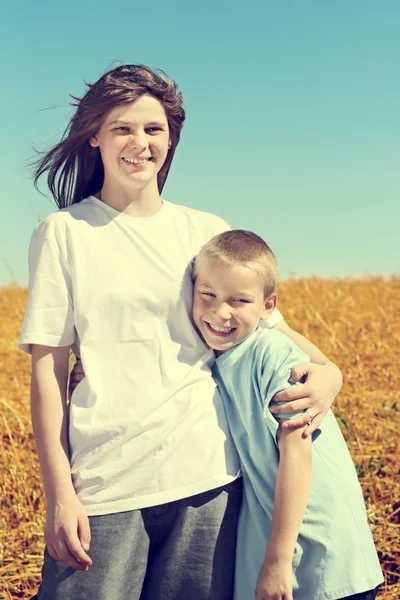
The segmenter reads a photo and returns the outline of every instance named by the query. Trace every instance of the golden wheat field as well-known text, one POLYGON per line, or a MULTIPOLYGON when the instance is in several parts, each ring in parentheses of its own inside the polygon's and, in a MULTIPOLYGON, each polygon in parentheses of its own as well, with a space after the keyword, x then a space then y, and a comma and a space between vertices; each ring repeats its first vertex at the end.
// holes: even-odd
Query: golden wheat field
MULTIPOLYGON (((292 279, 279 284, 280 307, 290 325, 312 340, 341 367, 344 378, 343 390, 335 402, 334 409, 358 470, 370 522, 386 581, 379 595, 380 600, 398 600, 400 596, 400 458, 399 454, 400 418, 400 278, 384 279, 379 277, 359 280, 292 279)), ((31 598, 39 582, 43 548, 43 527, 45 506, 29 417, 30 359, 16 348, 28 291, 17 287, 0 288, 0 353, 1 361, 0 384, 0 495, 1 501, 0 526, 0 596, 2 600, 31 598)))

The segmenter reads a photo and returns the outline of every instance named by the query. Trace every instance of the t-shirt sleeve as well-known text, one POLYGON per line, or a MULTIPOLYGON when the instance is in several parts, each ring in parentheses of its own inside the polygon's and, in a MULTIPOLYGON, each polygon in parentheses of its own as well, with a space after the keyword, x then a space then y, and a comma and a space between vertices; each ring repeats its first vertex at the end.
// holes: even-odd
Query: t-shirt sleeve
POLYGON ((213 229, 212 235, 210 239, 215 236, 221 233, 228 231, 232 230, 231 229, 230 225, 223 219, 220 217, 215 216, 214 224, 213 229))
POLYGON ((266 329, 270 329, 274 327, 276 325, 284 320, 283 316, 277 308, 275 308, 269 317, 265 320, 260 321, 259 324, 260 327, 266 329))
POLYGON ((32 237, 29 249, 29 290, 28 301, 19 342, 19 346, 23 351, 31 353, 32 344, 37 344, 55 347, 67 346, 72 344, 75 338, 74 315, 70 274, 65 260, 61 255, 56 240, 51 240, 46 235, 46 227, 42 224, 37 227, 32 237))
POLYGON ((290 383, 289 380, 291 373, 291 369, 300 363, 309 361, 309 357, 305 354, 293 343, 286 343, 280 348, 263 357, 262 366, 260 376, 260 389, 264 404, 264 415, 266 419, 293 418, 304 412, 302 411, 288 414, 272 415, 269 409, 270 403, 276 393, 283 390, 301 384, 299 383, 290 383))

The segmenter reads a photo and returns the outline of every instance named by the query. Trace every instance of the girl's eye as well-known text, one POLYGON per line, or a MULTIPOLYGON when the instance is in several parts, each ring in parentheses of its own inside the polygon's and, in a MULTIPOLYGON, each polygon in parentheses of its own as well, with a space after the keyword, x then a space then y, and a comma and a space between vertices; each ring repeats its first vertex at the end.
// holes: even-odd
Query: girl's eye
POLYGON ((121 127, 116 127, 114 130, 118 132, 129 132, 129 128, 124 126, 119 126, 121 127))
POLYGON ((149 133, 154 133, 160 131, 162 131, 161 127, 155 126, 154 127, 150 127, 145 130, 149 133))
POLYGON ((207 297, 207 298, 211 298, 215 297, 215 295, 209 292, 201 292, 201 295, 207 297))
POLYGON ((233 300, 236 302, 241 303, 249 303, 249 300, 240 298, 237 298, 233 300))

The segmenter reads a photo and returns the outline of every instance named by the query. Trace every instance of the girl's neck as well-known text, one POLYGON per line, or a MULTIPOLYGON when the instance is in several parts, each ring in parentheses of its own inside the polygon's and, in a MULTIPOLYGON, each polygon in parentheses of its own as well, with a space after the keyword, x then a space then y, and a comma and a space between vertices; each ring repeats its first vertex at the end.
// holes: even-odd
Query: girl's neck
POLYGON ((121 188, 116 190, 114 186, 108 186, 105 182, 98 196, 105 203, 117 210, 128 215, 136 217, 147 217, 152 216, 160 210, 163 202, 159 194, 157 185, 153 185, 138 189, 125 189, 121 188))

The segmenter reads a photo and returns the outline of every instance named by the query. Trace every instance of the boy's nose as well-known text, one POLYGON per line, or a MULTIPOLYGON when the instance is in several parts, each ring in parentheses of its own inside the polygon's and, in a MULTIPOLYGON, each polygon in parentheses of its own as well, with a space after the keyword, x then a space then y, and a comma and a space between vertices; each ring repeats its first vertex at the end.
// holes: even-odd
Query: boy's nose
POLYGON ((215 313, 218 319, 222 321, 226 321, 231 319, 232 315, 231 309, 227 304, 223 304, 216 308, 215 313))

